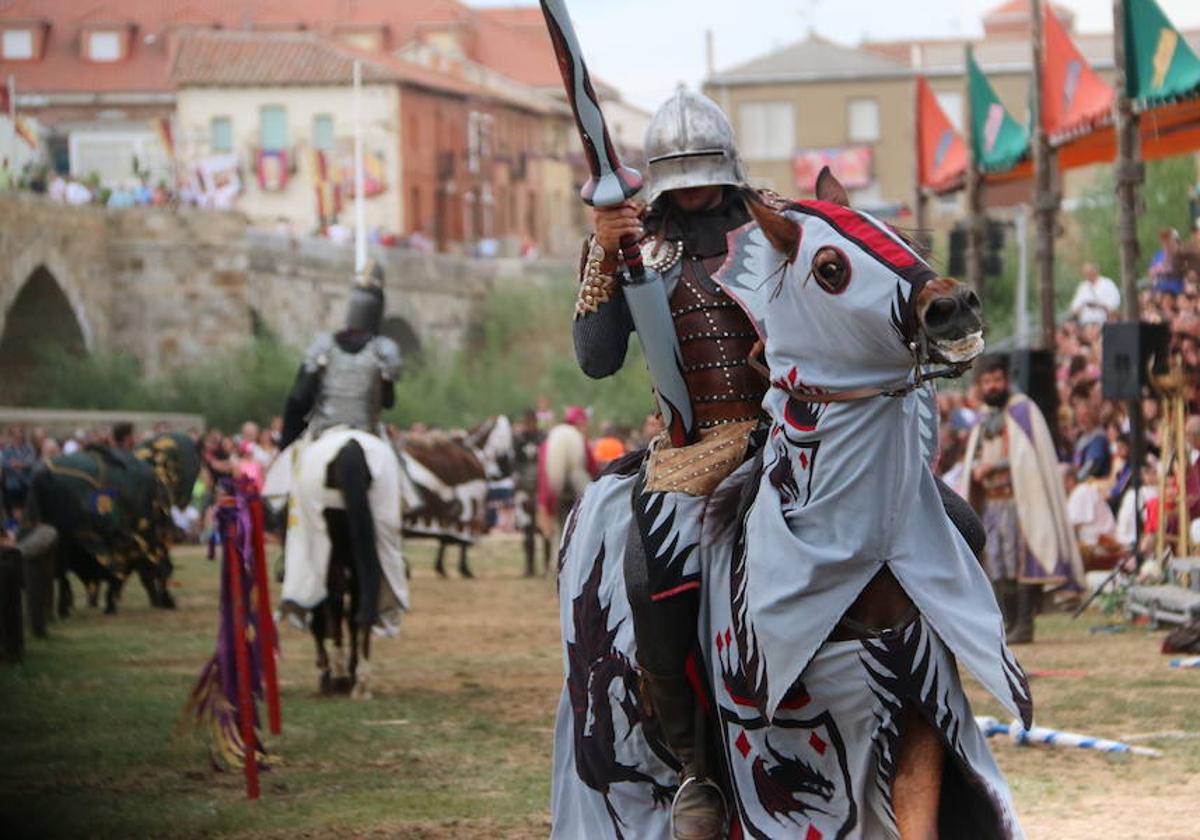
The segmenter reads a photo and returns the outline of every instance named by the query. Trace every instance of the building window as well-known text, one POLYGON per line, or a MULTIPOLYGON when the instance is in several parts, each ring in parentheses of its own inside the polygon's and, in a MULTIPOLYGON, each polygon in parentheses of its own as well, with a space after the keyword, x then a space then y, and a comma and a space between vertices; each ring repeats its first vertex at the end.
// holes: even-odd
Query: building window
POLYGON ((89 60, 96 62, 114 62, 121 59, 121 34, 116 31, 96 31, 87 33, 88 53, 89 60))
POLYGON ((762 160, 789 160, 794 152, 794 135, 795 123, 792 104, 784 102, 743 104, 739 109, 739 137, 742 153, 747 159, 762 160))
POLYGON ((847 106, 848 120, 848 139, 852 142, 876 142, 880 137, 878 102, 872 98, 857 98, 848 100, 847 106))
POLYGON ((227 153, 233 151, 232 123, 230 117, 219 116, 212 118, 210 125, 210 141, 211 151, 215 153, 227 153))
POLYGON ((26 29, 14 29, 3 31, 2 48, 3 58, 7 60, 33 59, 33 31, 26 29))
POLYGON ((313 117, 312 148, 323 151, 332 151, 334 147, 334 124, 333 117, 328 114, 319 114, 313 117))
POLYGON ((260 145, 263 151, 279 151, 287 148, 288 139, 286 112, 283 106, 263 106, 260 110, 260 145))
POLYGON ((935 97, 939 105, 955 129, 961 132, 963 128, 963 119, 964 113, 962 93, 957 91, 948 91, 946 92, 936 92, 935 97))

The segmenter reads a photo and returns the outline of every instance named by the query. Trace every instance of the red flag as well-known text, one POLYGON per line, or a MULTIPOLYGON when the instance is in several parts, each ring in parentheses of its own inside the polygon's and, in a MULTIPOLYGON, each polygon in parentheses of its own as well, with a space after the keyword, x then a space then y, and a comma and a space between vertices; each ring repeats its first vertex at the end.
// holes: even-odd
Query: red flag
POLYGON ((936 193, 954 189, 964 177, 967 164, 966 144, 962 136, 954 127, 938 102, 926 79, 919 76, 917 80, 917 138, 919 153, 919 185, 936 193))
POLYGON ((1048 2, 1043 7, 1044 29, 1044 52, 1042 114, 1042 125, 1053 142, 1084 133, 1110 121, 1115 95, 1114 89, 1102 80, 1088 64, 1070 38, 1048 2))

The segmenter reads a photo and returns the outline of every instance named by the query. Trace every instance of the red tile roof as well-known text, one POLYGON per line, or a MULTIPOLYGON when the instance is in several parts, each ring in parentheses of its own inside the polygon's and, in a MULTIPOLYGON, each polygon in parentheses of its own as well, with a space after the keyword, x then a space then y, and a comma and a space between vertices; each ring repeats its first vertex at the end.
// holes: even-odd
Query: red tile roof
POLYGON ((362 60, 364 82, 390 82, 407 83, 465 95, 480 92, 478 88, 464 81, 425 67, 377 53, 362 51, 308 32, 214 31, 193 31, 179 35, 168 77, 173 87, 195 86, 324 85, 351 84, 354 60, 362 60))
MULTIPOLYGON (((304 30, 324 35, 355 26, 383 26, 385 49, 389 52, 422 37, 428 30, 452 26, 461 28, 469 58, 515 80, 536 87, 557 87, 561 82, 538 5, 505 8, 471 9, 458 0, 195 0, 10 0, 0 4, 0 22, 40 20, 49 23, 44 55, 36 61, 0 61, 0 76, 14 74, 19 92, 168 93, 171 89, 171 48, 180 29, 195 28, 267 32, 304 30), (133 25, 130 54, 122 61, 110 63, 87 62, 81 55, 81 34, 88 25, 126 21, 133 25)), ((278 54, 271 61, 289 61, 278 54)))

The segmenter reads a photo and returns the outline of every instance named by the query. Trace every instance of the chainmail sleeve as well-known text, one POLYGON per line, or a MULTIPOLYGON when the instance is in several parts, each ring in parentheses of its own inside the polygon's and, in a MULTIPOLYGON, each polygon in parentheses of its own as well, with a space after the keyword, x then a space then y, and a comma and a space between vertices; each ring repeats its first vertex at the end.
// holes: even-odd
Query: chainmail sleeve
POLYGON ((576 358, 583 372, 589 377, 598 379, 613 375, 622 367, 627 353, 630 335, 633 330, 633 322, 623 295, 618 290, 613 299, 601 305, 596 311, 576 317, 573 324, 573 335, 576 358))

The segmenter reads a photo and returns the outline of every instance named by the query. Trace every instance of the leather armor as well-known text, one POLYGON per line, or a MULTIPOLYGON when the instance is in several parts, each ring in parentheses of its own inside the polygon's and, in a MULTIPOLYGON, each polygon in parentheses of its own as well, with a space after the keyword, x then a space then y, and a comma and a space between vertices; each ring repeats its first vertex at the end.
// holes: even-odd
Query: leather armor
POLYGON ((668 299, 684 365, 684 373, 698 427, 702 430, 726 423, 755 420, 760 412, 760 405, 768 384, 748 366, 747 359, 758 335, 742 309, 709 278, 709 271, 719 267, 724 257, 717 257, 704 261, 684 257, 680 278, 668 299))

